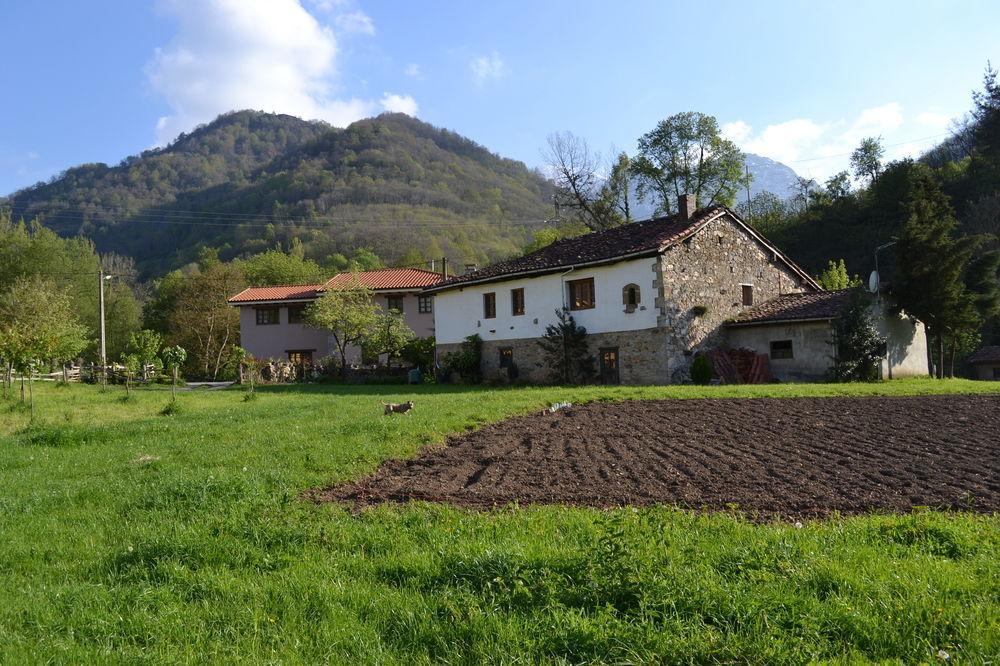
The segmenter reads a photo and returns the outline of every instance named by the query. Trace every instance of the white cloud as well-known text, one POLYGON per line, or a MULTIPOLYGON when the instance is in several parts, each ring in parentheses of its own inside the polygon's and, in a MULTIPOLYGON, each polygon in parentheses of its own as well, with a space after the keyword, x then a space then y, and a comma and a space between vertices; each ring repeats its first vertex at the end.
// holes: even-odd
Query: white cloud
POLYGON ((389 112, 397 112, 416 117, 418 110, 417 102, 411 96, 386 93, 381 98, 380 103, 383 109, 389 112))
POLYGON ((422 73, 419 65, 415 63, 411 63, 406 66, 404 70, 404 74, 412 78, 420 78, 422 75, 422 73))
POLYGON ((951 117, 946 114, 927 111, 919 114, 915 117, 915 122, 923 126, 931 129, 943 131, 947 129, 952 119, 951 117))
MULTIPOLYGON (((850 152, 866 137, 887 137, 904 125, 902 106, 895 102, 863 110, 853 121, 843 120, 820 122, 805 118, 794 119, 771 125, 756 133, 746 122, 739 120, 723 125, 722 132, 745 151, 765 156, 790 166, 802 175, 822 181, 837 172, 848 168, 850 152)), ((903 156, 907 151, 890 151, 886 152, 888 160, 903 156)))
POLYGON ((470 67, 477 85, 483 86, 492 80, 497 80, 507 75, 508 71, 505 64, 497 52, 493 50, 492 54, 474 57, 470 62, 470 67))
POLYGON ((351 12, 338 15, 334 17, 334 24, 342 31, 346 33, 354 33, 368 35, 375 35, 375 30, 374 23, 370 17, 361 10, 356 10, 351 12))
MULTIPOLYGON (((170 114, 159 119, 156 130, 157 144, 164 145, 179 134, 230 110, 249 109, 286 113, 309 119, 321 119, 339 127, 379 112, 383 106, 378 100, 335 97, 337 42, 332 31, 318 22, 297 0, 161 0, 163 12, 179 21, 178 33, 169 45, 157 51, 146 69, 152 89, 164 97, 171 110, 170 114)), ((417 105, 414 101, 409 107, 415 112, 417 105)))

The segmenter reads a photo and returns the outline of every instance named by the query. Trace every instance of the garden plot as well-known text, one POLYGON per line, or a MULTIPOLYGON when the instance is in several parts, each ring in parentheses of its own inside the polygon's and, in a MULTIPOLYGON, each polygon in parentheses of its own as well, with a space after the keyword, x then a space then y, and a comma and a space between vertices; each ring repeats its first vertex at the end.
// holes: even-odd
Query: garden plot
POLYGON ((317 491, 316 498, 351 502, 360 507, 378 503, 423 500, 480 508, 516 503, 609 506, 665 504, 720 510, 736 508, 752 515, 802 517, 882 511, 908 511, 917 506, 981 512, 1000 511, 1000 396, 955 395, 911 397, 717 399, 596 402, 568 409, 512 418, 448 440, 445 445, 425 448, 413 459, 387 461, 369 478, 317 491))

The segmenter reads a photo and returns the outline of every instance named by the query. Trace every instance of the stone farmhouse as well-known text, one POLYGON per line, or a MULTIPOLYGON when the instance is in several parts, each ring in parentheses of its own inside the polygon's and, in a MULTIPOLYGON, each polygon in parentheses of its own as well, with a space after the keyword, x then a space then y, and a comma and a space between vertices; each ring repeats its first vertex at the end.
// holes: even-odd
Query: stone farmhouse
MULTIPOLYGON (((433 284, 422 293, 435 295, 435 327, 438 356, 457 350, 465 337, 477 334, 483 339, 482 369, 486 377, 505 374, 526 381, 546 381, 550 377, 537 341, 555 318, 555 311, 565 307, 586 328, 603 383, 654 384, 688 382, 691 363, 699 353, 732 346, 749 348, 769 357, 772 376, 782 380, 820 379, 832 363, 830 325, 846 302, 837 292, 825 293, 813 278, 731 210, 720 206, 697 210, 693 195, 679 197, 679 213, 559 241, 530 254, 433 284)), ((899 317, 884 326, 893 334, 887 368, 902 374, 927 374, 926 336, 921 325, 899 317)))
MULTIPOLYGON (((341 273, 320 284, 250 287, 231 297, 227 303, 240 309, 241 344, 252 356, 262 359, 286 360, 296 365, 308 365, 335 352, 335 347, 329 332, 309 327, 303 323, 303 309, 325 292, 352 284, 355 278, 363 286, 372 291, 375 302, 385 309, 396 309, 403 314, 407 325, 420 337, 434 336, 433 296, 421 290, 443 280, 440 273, 414 268, 394 268, 356 273, 341 273)), ((351 347, 348 351, 348 363, 355 364, 361 363, 361 349, 351 347)))

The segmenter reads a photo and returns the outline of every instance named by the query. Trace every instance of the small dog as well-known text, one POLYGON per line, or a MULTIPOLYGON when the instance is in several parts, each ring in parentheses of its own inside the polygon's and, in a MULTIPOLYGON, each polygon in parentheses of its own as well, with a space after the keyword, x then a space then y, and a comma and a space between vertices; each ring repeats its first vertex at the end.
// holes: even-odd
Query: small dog
POLYGON ((414 405, 413 400, 402 403, 387 403, 383 402, 382 404, 384 408, 384 415, 389 415, 395 413, 408 413, 413 409, 414 405))

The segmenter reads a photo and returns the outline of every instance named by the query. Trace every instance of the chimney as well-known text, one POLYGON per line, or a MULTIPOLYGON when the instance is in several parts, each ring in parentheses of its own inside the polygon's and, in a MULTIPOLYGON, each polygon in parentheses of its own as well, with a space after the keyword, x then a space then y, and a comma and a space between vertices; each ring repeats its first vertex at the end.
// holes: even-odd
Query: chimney
POLYGON ((697 197, 693 194, 686 194, 678 196, 678 212, 681 220, 690 220, 695 214, 697 207, 697 197))

